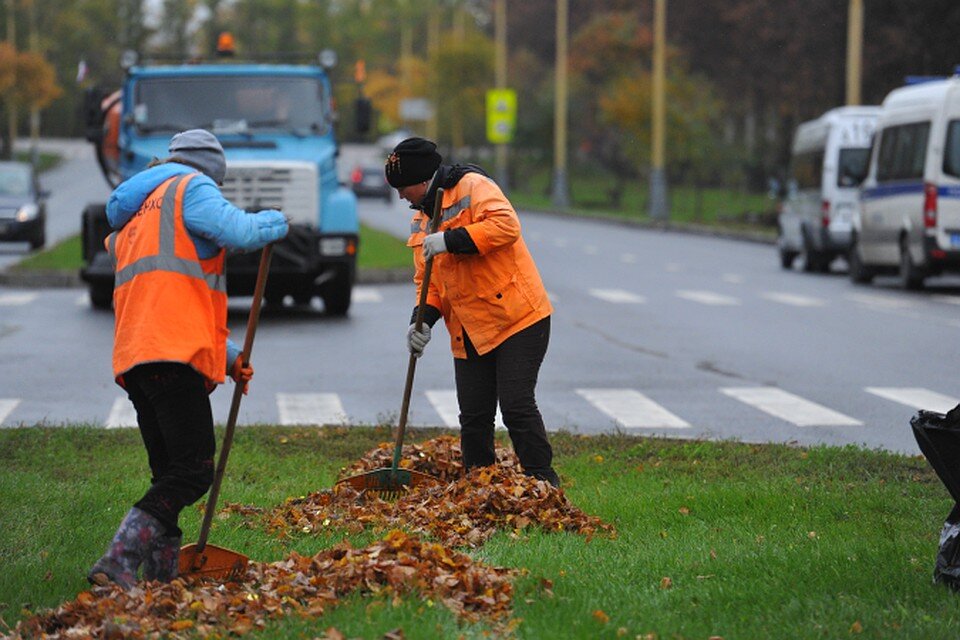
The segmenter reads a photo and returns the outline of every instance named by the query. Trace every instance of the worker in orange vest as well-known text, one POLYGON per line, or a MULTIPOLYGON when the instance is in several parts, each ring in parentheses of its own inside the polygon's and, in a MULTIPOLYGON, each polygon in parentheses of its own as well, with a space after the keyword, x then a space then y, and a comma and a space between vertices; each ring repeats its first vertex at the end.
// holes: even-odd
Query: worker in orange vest
POLYGON ((273 209, 250 214, 228 202, 219 191, 227 169, 222 145, 212 133, 197 128, 176 134, 169 143, 169 158, 157 161, 115 188, 107 204, 107 217, 115 231, 105 241, 115 267, 114 307, 115 311, 114 377, 133 403, 152 474, 150 487, 126 514, 105 554, 89 569, 88 580, 95 584, 117 583, 127 589, 135 583, 142 565, 143 579, 168 581, 176 576, 182 533, 178 525, 179 512, 205 494, 213 481, 215 440, 209 393, 230 374, 236 384, 247 386, 254 369, 242 365, 239 347, 228 339, 225 249, 252 250, 284 237, 289 227, 282 213, 273 209))
POLYGON ((408 350, 419 358, 431 337, 432 327, 442 316, 451 338, 459 412, 464 469, 495 464, 494 425, 498 402, 515 451, 525 473, 559 486, 559 478, 552 466, 552 451, 535 397, 536 379, 548 346, 552 307, 537 269, 521 235, 521 226, 516 212, 499 187, 482 169, 473 165, 444 165, 434 142, 416 137, 399 142, 386 161, 385 172, 388 182, 415 211, 407 244, 414 249, 415 279, 419 296, 426 258, 434 258, 421 331, 411 324, 407 332, 408 350), (439 232, 427 234, 437 191, 444 188, 439 232))

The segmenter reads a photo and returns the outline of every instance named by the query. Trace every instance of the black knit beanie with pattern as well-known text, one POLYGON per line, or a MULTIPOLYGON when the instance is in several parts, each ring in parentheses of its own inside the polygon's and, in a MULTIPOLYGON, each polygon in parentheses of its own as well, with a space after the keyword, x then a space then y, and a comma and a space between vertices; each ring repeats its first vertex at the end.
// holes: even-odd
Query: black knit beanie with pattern
POLYGON ((401 188, 429 180, 436 171, 442 160, 434 142, 418 137, 413 137, 404 140, 397 145, 388 157, 385 166, 385 173, 388 183, 395 188, 401 188))

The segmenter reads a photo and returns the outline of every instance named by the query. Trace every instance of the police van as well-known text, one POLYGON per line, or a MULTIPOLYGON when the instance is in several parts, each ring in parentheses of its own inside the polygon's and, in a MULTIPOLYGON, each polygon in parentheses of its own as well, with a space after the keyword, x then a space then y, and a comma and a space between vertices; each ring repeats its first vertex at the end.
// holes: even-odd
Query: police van
POLYGON ((951 78, 917 82, 894 90, 883 101, 868 171, 862 184, 859 214, 855 219, 853 242, 850 254, 850 278, 857 283, 868 283, 878 274, 896 274, 905 289, 922 288, 925 278, 949 271, 960 271, 960 75, 951 78))
POLYGON ((791 153, 787 190, 778 219, 778 248, 782 267, 789 270, 798 256, 803 256, 803 268, 807 271, 827 271, 836 256, 846 256, 850 243, 852 222, 858 202, 858 180, 863 174, 869 155, 870 142, 880 108, 876 106, 848 106, 831 109, 815 120, 802 123, 795 132, 791 153))

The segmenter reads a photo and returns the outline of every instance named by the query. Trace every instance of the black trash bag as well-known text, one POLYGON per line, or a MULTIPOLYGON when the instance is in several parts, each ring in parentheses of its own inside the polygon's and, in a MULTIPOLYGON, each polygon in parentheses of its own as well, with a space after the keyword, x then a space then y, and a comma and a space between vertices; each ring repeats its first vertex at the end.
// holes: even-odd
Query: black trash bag
POLYGON ((939 546, 934 569, 934 582, 944 584, 960 592, 960 404, 945 414, 921 410, 911 421, 911 426, 920 449, 954 500, 954 507, 947 517, 940 534, 939 546))
POLYGON ((936 558, 933 577, 934 583, 943 583, 955 591, 960 591, 960 522, 957 521, 960 513, 960 504, 953 509, 941 531, 938 552, 936 558))

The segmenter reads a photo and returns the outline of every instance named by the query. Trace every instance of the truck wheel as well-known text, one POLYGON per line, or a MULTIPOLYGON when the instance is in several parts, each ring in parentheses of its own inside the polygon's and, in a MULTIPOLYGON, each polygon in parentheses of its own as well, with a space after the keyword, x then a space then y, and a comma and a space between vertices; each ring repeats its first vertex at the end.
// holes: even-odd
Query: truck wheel
POLYGON ((265 293, 264 298, 268 305, 272 307, 282 308, 284 306, 284 302, 286 295, 286 291, 272 290, 267 290, 265 293))
POLYGON ((89 292, 91 304, 94 308, 108 310, 112 308, 113 298, 113 287, 109 284, 104 284, 94 283, 90 285, 89 292))
POLYGON ((349 279, 344 275, 338 275, 334 280, 330 282, 322 294, 325 310, 328 315, 339 316, 345 316, 349 309, 351 303, 352 285, 349 279))
POLYGON ((295 293, 293 296, 294 304, 300 306, 309 306, 312 300, 312 294, 308 293, 295 293))
POLYGON ((925 275, 923 271, 914 264, 908 248, 908 242, 905 237, 900 244, 900 259, 899 278, 902 288, 909 290, 917 290, 922 288, 925 275))

